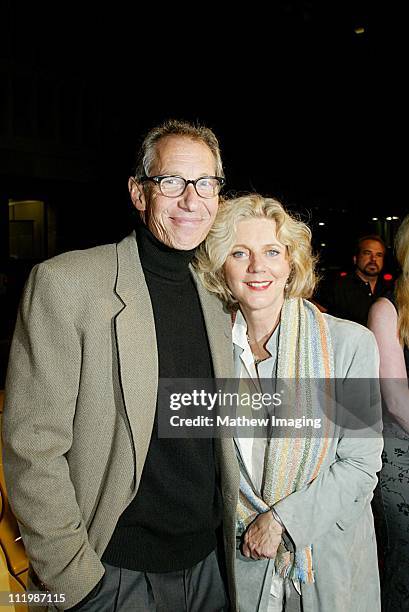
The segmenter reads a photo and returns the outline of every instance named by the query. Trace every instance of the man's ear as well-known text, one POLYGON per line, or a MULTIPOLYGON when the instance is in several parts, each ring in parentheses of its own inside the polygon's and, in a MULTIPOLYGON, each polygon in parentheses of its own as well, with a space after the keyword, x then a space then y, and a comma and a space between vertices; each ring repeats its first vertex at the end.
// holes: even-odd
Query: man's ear
POLYGON ((131 199, 133 204, 138 211, 142 212, 146 210, 146 201, 144 192, 142 184, 137 182, 134 178, 130 177, 128 181, 128 187, 131 199))
POLYGON ((353 262, 355 266, 356 264, 357 258, 355 254, 353 257, 353 262))

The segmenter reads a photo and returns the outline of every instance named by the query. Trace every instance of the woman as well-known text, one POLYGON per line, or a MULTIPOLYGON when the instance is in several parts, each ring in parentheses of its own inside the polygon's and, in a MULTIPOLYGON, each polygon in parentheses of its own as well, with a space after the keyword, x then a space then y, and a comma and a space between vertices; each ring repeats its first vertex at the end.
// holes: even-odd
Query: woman
POLYGON ((382 599, 384 612, 409 610, 409 392, 408 384, 409 372, 409 214, 402 222, 395 239, 395 248, 396 256, 402 272, 397 280, 394 294, 378 299, 369 311, 368 326, 374 333, 379 346, 381 386, 384 401, 387 411, 385 418, 383 468, 380 475, 381 490, 387 527, 388 543, 385 553, 385 572, 382 599))
MULTIPOLYGON (((240 612, 299 610, 315 612, 376 611, 380 609, 376 548, 370 502, 376 482, 376 473, 381 467, 382 436, 365 432, 358 439, 331 423, 321 437, 287 437, 273 436, 269 439, 235 439, 240 472, 240 492, 238 496, 237 530, 242 544, 236 555, 236 581, 240 612)), ((197 256, 197 268, 202 281, 209 291, 216 293, 235 315, 232 333, 236 374, 244 379, 321 379, 372 378, 377 377, 378 363, 376 344, 372 334, 362 326, 323 314, 306 299, 312 294, 315 280, 310 231, 307 226, 291 217, 276 200, 254 194, 227 201, 221 205, 214 226, 197 256)), ((310 401, 306 383, 302 409, 312 415, 317 407, 310 401)))

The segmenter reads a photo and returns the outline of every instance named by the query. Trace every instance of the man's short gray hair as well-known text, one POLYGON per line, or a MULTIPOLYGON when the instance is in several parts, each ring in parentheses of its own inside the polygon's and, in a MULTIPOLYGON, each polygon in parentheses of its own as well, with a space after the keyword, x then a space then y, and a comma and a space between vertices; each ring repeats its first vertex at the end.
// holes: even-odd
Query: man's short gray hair
POLYGON ((183 120, 170 119, 151 129, 146 135, 142 143, 136 162, 135 172, 135 176, 138 180, 144 176, 149 176, 156 156, 156 144, 163 138, 170 136, 177 136, 189 138, 192 140, 202 142, 208 146, 214 157, 215 161, 215 170, 217 176, 224 177, 223 167, 222 163, 219 143, 217 137, 211 129, 197 123, 193 123, 183 120))

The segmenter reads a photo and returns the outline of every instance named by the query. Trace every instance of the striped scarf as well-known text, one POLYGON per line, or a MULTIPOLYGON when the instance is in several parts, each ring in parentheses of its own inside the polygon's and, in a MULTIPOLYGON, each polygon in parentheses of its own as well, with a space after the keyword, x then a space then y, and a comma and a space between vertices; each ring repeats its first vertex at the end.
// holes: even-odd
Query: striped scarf
MULTIPOLYGON (((254 491, 246 470, 241 463, 240 493, 237 514, 237 522, 238 534, 241 535, 258 514, 269 510, 274 504, 294 492, 301 489, 316 478, 325 459, 331 438, 334 432, 334 415, 328 413, 332 408, 331 404, 322 411, 322 398, 318 398, 314 378, 326 379, 326 397, 330 397, 332 380, 334 376, 333 351, 328 326, 321 312, 310 302, 295 297, 284 301, 281 314, 280 331, 277 360, 277 379, 293 379, 293 384, 289 385, 290 399, 293 413, 291 417, 321 418, 322 427, 319 435, 313 434, 310 428, 305 428, 305 438, 297 437, 296 429, 290 437, 287 432, 280 436, 280 428, 275 428, 275 435, 269 441, 265 465, 264 486, 261 499, 254 491)), ((311 545, 292 554, 280 543, 275 560, 275 570, 279 575, 306 583, 314 582, 311 545)))

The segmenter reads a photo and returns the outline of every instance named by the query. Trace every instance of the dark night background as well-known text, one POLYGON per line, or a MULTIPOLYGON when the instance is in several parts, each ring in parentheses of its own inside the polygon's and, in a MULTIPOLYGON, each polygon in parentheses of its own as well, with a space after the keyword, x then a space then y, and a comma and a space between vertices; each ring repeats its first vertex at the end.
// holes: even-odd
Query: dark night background
MULTIPOLYGON (((399 33, 402 16, 392 2, 378 10, 373 2, 361 0, 353 2, 279 1, 268 4, 235 5, 205 4, 183 8, 177 5, 126 8, 120 1, 105 8, 98 4, 39 4, 4 0, 0 15, 0 302, 5 313, 1 315, 0 387, 20 289, 32 264, 61 251, 119 240, 133 226, 127 188, 138 140, 153 125, 168 117, 196 119, 212 127, 220 139, 227 178, 227 192, 255 191, 276 196, 311 225, 325 275, 349 267, 355 239, 364 233, 381 233, 390 248, 399 221, 408 211, 400 189, 404 155, 400 152, 403 129, 404 54, 399 33), (28 201, 41 201, 37 220, 30 219, 28 201)), ((386 269, 395 275, 394 260, 389 252, 386 269)))

